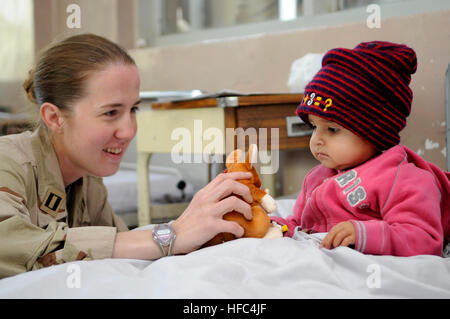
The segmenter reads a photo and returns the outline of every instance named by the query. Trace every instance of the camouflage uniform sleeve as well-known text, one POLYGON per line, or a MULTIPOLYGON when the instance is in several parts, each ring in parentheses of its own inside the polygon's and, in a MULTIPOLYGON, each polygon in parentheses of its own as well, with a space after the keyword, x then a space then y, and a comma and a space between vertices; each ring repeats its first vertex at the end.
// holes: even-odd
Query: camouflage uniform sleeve
POLYGON ((43 229, 28 222, 19 216, 14 216, 0 222, 0 241, 3 243, 7 242, 7 245, 0 245, 0 278, 67 262, 79 260, 87 260, 107 258, 111 257, 115 239, 116 231, 115 227, 98 226, 94 226, 74 228, 68 228, 66 224, 61 222, 53 222, 43 229))
POLYGON ((61 245, 66 235, 66 228, 62 225, 58 223, 52 223, 47 226, 47 229, 43 229, 33 224, 29 209, 35 205, 35 201, 30 198, 30 190, 26 186, 28 181, 32 180, 33 176, 32 172, 26 171, 26 167, 20 165, 10 158, 2 157, 0 167, 0 243, 0 277, 8 276, 20 273, 29 270, 38 268, 37 261, 43 255, 61 245))
POLYGON ((42 228, 34 224, 30 212, 36 204, 31 190, 26 185, 34 182, 34 177, 21 166, 10 159, 2 159, 0 167, 0 278, 10 276, 31 270, 39 269, 44 267, 77 260, 86 260, 107 258, 112 256, 116 233, 116 227, 104 226, 93 226, 70 228, 66 223, 54 221, 42 228))
MULTIPOLYGON (((17 215, 0 222, 0 242, 9 244, 0 246, 0 278, 17 274, 31 270, 42 268, 47 263, 48 265, 48 260, 44 260, 43 256, 47 255, 52 251, 63 245, 67 230, 62 223, 50 223, 46 229, 40 228, 27 221, 20 216, 17 215)), ((56 264, 56 261, 51 264, 56 264)))

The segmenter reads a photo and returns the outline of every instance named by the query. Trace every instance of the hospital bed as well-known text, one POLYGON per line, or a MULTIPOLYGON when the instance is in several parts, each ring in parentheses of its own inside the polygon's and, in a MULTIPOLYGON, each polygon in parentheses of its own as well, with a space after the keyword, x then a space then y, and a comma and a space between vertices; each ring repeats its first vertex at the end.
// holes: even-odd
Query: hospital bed
MULTIPOLYGON (((0 298, 170 298, 183 299, 246 298, 250 299, 307 298, 450 298, 450 258, 426 255, 407 257, 365 255, 351 248, 341 247, 331 250, 318 248, 324 233, 309 235, 297 231, 294 238, 262 239, 239 239, 219 245, 201 249, 186 255, 166 257, 155 261, 148 261, 129 259, 109 259, 72 262, 25 273, 0 280, 0 298)), ((291 213, 295 199, 277 200, 278 209, 275 214, 284 217, 291 213)), ((137 229, 153 227, 149 225, 137 229)))

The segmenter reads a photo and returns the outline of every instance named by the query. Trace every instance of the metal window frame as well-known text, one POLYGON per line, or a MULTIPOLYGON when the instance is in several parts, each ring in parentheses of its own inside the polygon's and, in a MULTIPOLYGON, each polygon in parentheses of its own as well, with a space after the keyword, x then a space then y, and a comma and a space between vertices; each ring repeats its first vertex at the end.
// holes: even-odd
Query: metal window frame
MULTIPOLYGON (((305 15, 294 20, 286 21, 271 21, 218 28, 195 31, 180 34, 160 35, 161 28, 158 22, 161 18, 159 13, 161 12, 159 0, 137 0, 147 4, 147 10, 138 10, 140 23, 145 20, 145 29, 149 30, 147 35, 140 34, 139 37, 145 39, 146 43, 143 47, 161 47, 207 42, 222 41, 226 39, 230 39, 246 37, 257 37, 263 34, 271 33, 284 32, 294 30, 303 30, 323 27, 327 27, 350 23, 365 23, 370 13, 366 12, 366 7, 344 10, 326 14, 312 15, 305 15)), ((380 6, 382 20, 394 17, 404 16, 450 9, 450 1, 446 0, 435 0, 431 1, 415 0, 408 0, 408 1, 392 3, 381 3, 380 6)))

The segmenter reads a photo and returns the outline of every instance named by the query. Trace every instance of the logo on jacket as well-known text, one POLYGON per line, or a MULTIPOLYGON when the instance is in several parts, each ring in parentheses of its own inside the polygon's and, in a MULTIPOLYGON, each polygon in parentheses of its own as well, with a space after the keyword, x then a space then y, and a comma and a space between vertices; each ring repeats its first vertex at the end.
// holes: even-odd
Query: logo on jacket
POLYGON ((366 192, 362 185, 358 185, 361 183, 361 178, 357 178, 357 173, 355 170, 351 170, 335 178, 336 181, 341 188, 343 188, 343 194, 347 196, 347 200, 350 205, 354 207, 363 201, 367 196, 366 192))

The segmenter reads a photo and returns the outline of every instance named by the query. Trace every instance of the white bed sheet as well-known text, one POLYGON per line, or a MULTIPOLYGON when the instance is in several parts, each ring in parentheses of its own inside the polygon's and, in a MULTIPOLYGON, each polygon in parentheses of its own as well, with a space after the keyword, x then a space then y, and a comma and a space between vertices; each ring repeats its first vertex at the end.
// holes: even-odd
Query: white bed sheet
MULTIPOLYGON (((428 298, 450 298, 450 259, 433 256, 398 257, 365 255, 346 247, 329 250, 318 248, 323 234, 308 235, 297 231, 295 238, 263 239, 241 239, 199 250, 184 256, 172 256, 152 262, 139 260, 113 259, 69 263, 26 273, 0 280, 0 298, 203 298, 207 299, 218 298, 428 298)), ((290 213, 294 200, 278 201, 279 212, 282 216, 290 213)))

